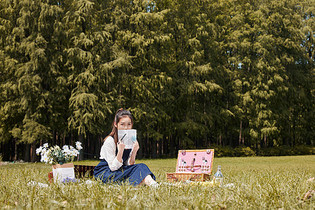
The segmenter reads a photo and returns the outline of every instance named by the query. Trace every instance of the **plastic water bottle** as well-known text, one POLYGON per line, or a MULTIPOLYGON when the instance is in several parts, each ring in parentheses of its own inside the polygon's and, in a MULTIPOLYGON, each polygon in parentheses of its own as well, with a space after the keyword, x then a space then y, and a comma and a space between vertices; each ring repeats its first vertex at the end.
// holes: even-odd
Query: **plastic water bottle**
POLYGON ((223 184, 223 178, 224 178, 222 173, 221 171, 221 167, 219 164, 217 172, 214 174, 214 181, 215 185, 222 186, 223 184))

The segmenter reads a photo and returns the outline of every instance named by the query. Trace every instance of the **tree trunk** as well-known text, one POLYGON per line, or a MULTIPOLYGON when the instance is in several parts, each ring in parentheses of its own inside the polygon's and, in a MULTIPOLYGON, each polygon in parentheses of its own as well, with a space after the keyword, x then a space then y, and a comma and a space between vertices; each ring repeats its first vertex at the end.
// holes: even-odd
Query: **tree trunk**
POLYGON ((24 153, 24 161, 29 162, 30 160, 30 144, 26 144, 25 146, 24 153))
POLYGON ((36 156, 36 144, 34 143, 31 144, 30 152, 30 156, 31 162, 35 162, 36 158, 35 154, 36 156))
POLYGON ((167 151, 169 139, 170 138, 166 137, 163 139, 163 146, 162 151, 163 155, 169 155, 168 151, 167 151))
POLYGON ((93 140, 95 137, 93 134, 91 138, 92 139, 90 143, 91 144, 89 152, 90 150, 91 153, 90 158, 94 158, 95 156, 95 147, 96 141, 93 141, 93 140))
POLYGON ((157 140, 156 145, 156 153, 157 157, 159 157, 160 151, 160 147, 159 140, 157 140))
POLYGON ((55 136, 57 135, 55 130, 54 129, 53 134, 52 145, 56 145, 57 144, 56 141, 57 137, 55 136))
POLYGON ((79 157, 78 155, 78 160, 83 160, 84 158, 84 150, 86 149, 83 141, 84 139, 82 134, 81 133, 78 137, 78 141, 82 143, 82 147, 84 148, 80 151, 79 157))
POLYGON ((14 139, 14 156, 13 160, 16 161, 17 161, 17 158, 18 154, 16 153, 18 153, 17 149, 18 151, 17 145, 18 147, 17 141, 18 140, 14 139))
POLYGON ((90 148, 91 147, 90 140, 90 136, 91 135, 87 134, 87 144, 86 148, 87 150, 85 151, 91 151, 90 148))
POLYGON ((161 144, 161 154, 163 157, 164 153, 164 148, 165 142, 165 138, 163 138, 161 144))
POLYGON ((239 145, 243 144, 242 143, 242 120, 240 121, 240 125, 239 138, 239 145))
POLYGON ((169 139, 170 143, 169 146, 170 144, 170 153, 171 157, 174 157, 176 147, 175 149, 175 140, 173 139, 173 135, 171 135, 169 139))
POLYGON ((158 143, 157 147, 158 145, 157 150, 157 157, 160 158, 162 154, 163 140, 164 139, 160 139, 159 141, 158 139, 158 143))
POLYGON ((157 156, 157 141, 152 138, 151 138, 153 149, 153 158, 156 158, 157 156))
POLYGON ((147 135, 145 135, 143 140, 143 144, 142 149, 143 147, 143 153, 142 153, 144 158, 147 158, 147 156, 145 155, 149 154, 149 150, 148 152, 149 148, 149 145, 147 141, 147 135))

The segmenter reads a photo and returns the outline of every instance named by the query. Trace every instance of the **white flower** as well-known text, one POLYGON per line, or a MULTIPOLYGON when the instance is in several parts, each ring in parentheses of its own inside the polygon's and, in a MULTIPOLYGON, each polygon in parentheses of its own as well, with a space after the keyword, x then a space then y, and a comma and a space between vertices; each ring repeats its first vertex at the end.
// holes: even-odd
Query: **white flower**
POLYGON ((41 162, 43 162, 48 163, 49 159, 47 155, 45 154, 41 156, 41 162))
POLYGON ((76 142, 76 148, 72 147, 74 146, 64 145, 62 148, 62 149, 57 145, 49 147, 48 148, 48 143, 46 143, 35 150, 37 155, 41 155, 41 160, 39 161, 52 164, 55 163, 61 163, 59 162, 66 163, 72 161, 73 161, 74 157, 76 157, 79 153, 80 152, 76 149, 82 149, 81 142, 76 142))
POLYGON ((43 151, 41 150, 43 149, 41 145, 40 147, 36 149, 36 154, 38 155, 43 151))
POLYGON ((42 154, 47 152, 47 149, 46 148, 42 148, 41 152, 42 154))
POLYGON ((77 150, 75 150, 73 151, 74 155, 75 156, 79 155, 79 151, 77 150))
POLYGON ((61 148, 64 150, 69 150, 69 146, 67 145, 65 145, 61 148))
POLYGON ((76 147, 79 151, 80 150, 83 149, 82 145, 81 147, 82 143, 78 141, 76 143, 75 141, 76 147))
POLYGON ((43 156, 42 154, 41 159, 41 160, 39 161, 44 162, 44 154, 43 156))

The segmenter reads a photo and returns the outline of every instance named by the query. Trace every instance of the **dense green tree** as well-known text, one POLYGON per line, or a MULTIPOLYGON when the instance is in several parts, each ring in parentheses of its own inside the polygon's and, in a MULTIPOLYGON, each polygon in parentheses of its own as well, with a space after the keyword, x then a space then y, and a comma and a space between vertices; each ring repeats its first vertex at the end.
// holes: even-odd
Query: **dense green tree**
POLYGON ((0 5, 0 152, 4 152, 6 159, 22 158, 21 151, 27 158, 29 152, 34 153, 35 146, 45 142, 52 144, 72 144, 76 140, 82 141, 86 153, 96 156, 99 151, 103 137, 109 133, 114 113, 120 107, 128 108, 133 112, 141 148, 139 156, 146 157, 175 156, 179 148, 210 148, 215 144, 233 147, 243 145, 258 149, 265 147, 294 146, 303 144, 314 145, 314 68, 314 5, 312 0, 202 0, 117 0, 113 1, 91 0, 2 0, 0 5))
POLYGON ((107 105, 104 100, 104 95, 101 87, 102 81, 97 72, 97 67, 101 59, 98 51, 94 51, 94 47, 99 43, 99 38, 105 41, 102 33, 96 32, 94 26, 96 22, 96 14, 93 1, 71 1, 72 5, 71 9, 67 11, 64 18, 67 41, 64 51, 66 52, 66 57, 65 70, 69 73, 67 79, 68 85, 71 92, 69 99, 69 109, 70 115, 68 119, 68 123, 70 130, 77 131, 77 135, 85 135, 89 132, 93 134, 97 134, 101 133, 100 127, 103 123, 107 109, 105 109, 107 105))

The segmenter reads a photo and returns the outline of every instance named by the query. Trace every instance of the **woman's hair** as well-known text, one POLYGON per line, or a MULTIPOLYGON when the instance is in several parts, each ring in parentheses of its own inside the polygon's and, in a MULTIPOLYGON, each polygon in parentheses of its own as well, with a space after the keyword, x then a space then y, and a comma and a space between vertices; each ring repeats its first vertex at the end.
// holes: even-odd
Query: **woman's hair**
POLYGON ((115 127, 117 126, 121 118, 125 117, 126 116, 130 118, 131 120, 132 125, 133 123, 133 117, 130 111, 129 110, 125 110, 122 108, 121 108, 116 112, 114 120, 112 124, 112 130, 111 132, 105 139, 109 136, 112 136, 114 138, 115 144, 116 145, 117 145, 118 139, 118 131, 117 127, 115 127), (116 124, 116 126, 114 125, 116 124))

